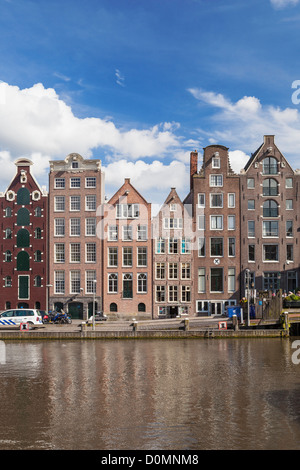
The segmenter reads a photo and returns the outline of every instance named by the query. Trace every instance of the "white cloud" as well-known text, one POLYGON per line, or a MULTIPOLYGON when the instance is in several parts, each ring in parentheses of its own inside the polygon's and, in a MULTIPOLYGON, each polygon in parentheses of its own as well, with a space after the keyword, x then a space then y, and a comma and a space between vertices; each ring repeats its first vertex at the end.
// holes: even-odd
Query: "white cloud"
POLYGON ((145 157, 162 156, 172 148, 178 146, 178 139, 173 132, 174 126, 159 124, 147 129, 136 129, 124 130, 118 129, 112 121, 98 118, 77 118, 73 113, 71 107, 61 100, 54 89, 50 88, 46 89, 40 82, 27 89, 21 89, 3 82, 0 85, 0 92, 3 99, 0 105, 0 150, 6 150, 16 155, 36 152, 61 158, 73 151, 80 153, 85 157, 90 157, 95 149, 102 147, 107 149, 118 157, 122 156, 132 160, 145 157))
POLYGON ((298 4, 299 0, 270 0, 272 6, 277 9, 282 9, 286 7, 291 5, 292 6, 298 4))
POLYGON ((45 88, 40 82, 25 90, 0 81, 0 163, 2 170, 0 174, 0 190, 5 190, 15 172, 14 160, 20 157, 30 158, 34 163, 32 170, 33 174, 41 185, 48 185, 49 160, 58 159, 64 159, 70 152, 77 152, 85 158, 101 158, 103 166, 108 161, 112 162, 107 168, 106 182, 123 184, 123 176, 131 177, 135 180, 142 180, 145 190, 156 187, 168 188, 171 184, 175 186, 182 185, 182 176, 185 172, 184 164, 180 160, 187 161, 184 152, 180 152, 182 142, 176 133, 180 126, 174 122, 159 123, 153 127, 141 129, 121 129, 117 127, 111 118, 79 118, 75 116, 71 108, 61 99, 53 88, 45 88), (149 161, 170 157, 176 160, 175 151, 178 156, 178 161, 167 166, 157 161, 152 163, 142 163, 141 159, 149 157, 149 161))
POLYGON ((120 71, 118 70, 120 69, 116 69, 115 72, 116 79, 116 83, 119 84, 119 85, 124 87, 125 85, 125 80, 124 76, 122 76, 120 71))
POLYGON ((229 157, 230 163, 232 170, 238 174, 240 170, 244 168, 250 157, 245 152, 238 150, 230 151, 229 149, 229 157))
POLYGON ((275 142, 283 153, 288 159, 292 166, 299 165, 298 160, 298 150, 300 147, 300 115, 298 109, 288 107, 284 109, 270 105, 263 105, 258 98, 245 96, 236 102, 232 102, 221 94, 204 91, 200 89, 189 89, 190 93, 199 101, 212 107, 214 112, 211 118, 212 130, 210 131, 200 129, 199 133, 205 133, 206 137, 212 142, 217 142, 232 148, 241 150, 246 153, 253 152, 260 146, 263 140, 263 136, 268 134, 275 135, 275 142))
POLYGON ((107 191, 111 192, 110 196, 123 184, 125 178, 130 178, 131 183, 140 191, 143 196, 147 199, 146 194, 153 194, 149 202, 155 200, 155 192, 159 195, 159 199, 162 202, 161 198, 165 199, 171 187, 176 187, 179 191, 182 190, 187 195, 189 188, 189 168, 182 162, 174 160, 168 165, 156 160, 151 163, 147 163, 141 160, 130 162, 124 159, 116 162, 111 163, 103 167, 105 174, 105 184, 107 191))
POLYGON ((63 81, 67 82, 71 80, 70 77, 66 76, 67 75, 62 74, 59 72, 54 72, 53 75, 63 81))

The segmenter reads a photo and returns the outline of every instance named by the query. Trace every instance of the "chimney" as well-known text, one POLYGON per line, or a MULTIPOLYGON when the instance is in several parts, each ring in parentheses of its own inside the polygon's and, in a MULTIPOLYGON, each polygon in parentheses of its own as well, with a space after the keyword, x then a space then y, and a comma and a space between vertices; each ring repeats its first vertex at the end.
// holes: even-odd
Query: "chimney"
POLYGON ((195 151, 190 153, 190 190, 194 189, 193 188, 193 175, 196 174, 197 174, 198 153, 196 150, 195 151))
POLYGON ((269 145, 274 145, 274 137, 276 136, 272 135, 264 135, 264 144, 269 145))

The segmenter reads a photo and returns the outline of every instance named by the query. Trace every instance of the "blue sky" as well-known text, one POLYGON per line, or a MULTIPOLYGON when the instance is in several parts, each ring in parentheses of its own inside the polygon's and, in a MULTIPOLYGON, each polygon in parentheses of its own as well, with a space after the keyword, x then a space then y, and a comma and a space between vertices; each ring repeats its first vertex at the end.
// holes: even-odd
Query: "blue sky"
POLYGON ((0 0, 0 164, 3 170, 0 176, 1 190, 5 189, 15 171, 13 161, 22 155, 34 160, 33 171, 41 185, 48 185, 48 160, 65 158, 70 152, 77 152, 86 158, 100 158, 106 174, 106 193, 110 197, 127 176, 150 202, 162 203, 173 185, 183 198, 189 191, 189 152, 197 148, 201 157, 203 147, 215 143, 229 147, 232 165, 237 172, 244 166, 249 156, 262 142, 264 134, 275 134, 275 141, 294 169, 300 167, 300 104, 292 101, 293 83, 300 79, 299 50, 300 0, 108 0, 0 0))

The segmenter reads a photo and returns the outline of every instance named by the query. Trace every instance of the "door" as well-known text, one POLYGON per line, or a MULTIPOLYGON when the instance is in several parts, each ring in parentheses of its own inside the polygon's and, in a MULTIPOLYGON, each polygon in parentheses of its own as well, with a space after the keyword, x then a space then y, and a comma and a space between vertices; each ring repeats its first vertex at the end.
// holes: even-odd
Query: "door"
POLYGON ((132 276, 132 274, 127 273, 129 274, 124 274, 123 281, 123 298, 132 298, 133 296, 132 276))
POLYGON ((216 301, 212 301, 211 304, 211 315, 222 315, 222 302, 216 301))
POLYGON ((170 316, 171 318, 175 318, 178 314, 178 306, 170 306, 170 316))
POLYGON ((22 299, 26 300, 29 299, 29 276, 25 275, 24 276, 20 275, 19 278, 19 288, 18 297, 20 300, 22 299))
POLYGON ((70 316, 74 319, 83 319, 83 304, 80 302, 70 302, 72 303, 68 303, 68 312, 70 316))

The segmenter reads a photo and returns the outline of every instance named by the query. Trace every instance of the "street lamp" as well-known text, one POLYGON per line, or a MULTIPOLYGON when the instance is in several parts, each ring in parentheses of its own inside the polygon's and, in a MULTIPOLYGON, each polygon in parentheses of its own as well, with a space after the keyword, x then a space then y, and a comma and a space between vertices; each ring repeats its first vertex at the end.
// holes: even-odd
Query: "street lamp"
POLYGON ((95 330, 95 302, 96 288, 97 280, 93 280, 94 285, 93 292, 93 330, 95 330))

